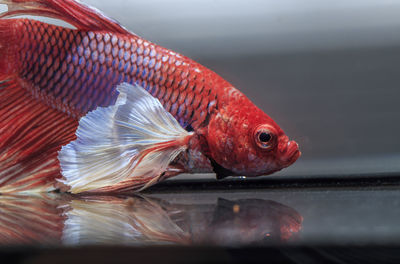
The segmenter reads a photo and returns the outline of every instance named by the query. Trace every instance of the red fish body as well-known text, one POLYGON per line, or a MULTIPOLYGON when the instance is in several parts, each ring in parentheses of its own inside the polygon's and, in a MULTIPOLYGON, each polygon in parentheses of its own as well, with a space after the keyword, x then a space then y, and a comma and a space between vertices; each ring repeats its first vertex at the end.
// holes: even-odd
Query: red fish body
MULTIPOLYGON (((183 172, 215 172, 221 177, 232 175, 255 175, 268 174, 288 166, 294 162, 300 154, 296 143, 290 142, 276 123, 229 83, 212 71, 188 58, 147 41, 128 31, 90 8, 72 1, 47 0, 31 1, 5 1, 10 7, 5 16, 25 14, 37 14, 61 19, 72 24, 76 29, 57 26, 29 19, 0 19, 0 26, 0 73, 2 81, 0 91, 0 192, 39 189, 50 190, 55 188, 55 179, 61 178, 58 157, 59 148, 76 138, 75 134, 79 119, 95 109, 114 105, 120 93, 117 87, 121 82, 140 86, 160 102, 164 109, 172 115, 183 129, 194 134, 185 141, 187 151, 182 151, 169 165, 169 170, 162 174, 164 178, 183 172), (30 4, 36 8, 27 8, 30 4)), ((120 190, 120 187, 100 190, 120 190)), ((131 189, 124 184, 124 190, 131 189)))
POLYGON ((27 90, 31 91, 33 96, 46 102, 50 106, 66 113, 71 117, 78 118, 99 106, 107 106, 115 102, 117 95, 116 86, 122 82, 139 83, 154 96, 158 98, 167 110, 185 127, 190 124, 198 128, 205 119, 207 112, 211 112, 215 105, 208 104, 214 100, 219 89, 216 85, 223 87, 231 86, 220 77, 211 71, 189 59, 145 40, 133 34, 129 35, 107 32, 78 31, 27 19, 9 20, 20 35, 16 37, 21 40, 20 47, 15 51, 18 53, 16 69, 27 90))

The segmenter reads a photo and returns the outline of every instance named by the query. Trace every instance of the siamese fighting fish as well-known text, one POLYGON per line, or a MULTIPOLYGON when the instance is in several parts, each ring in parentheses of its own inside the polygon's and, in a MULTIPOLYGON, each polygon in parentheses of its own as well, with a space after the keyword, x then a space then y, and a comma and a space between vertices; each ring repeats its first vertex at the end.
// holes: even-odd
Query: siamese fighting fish
POLYGON ((212 71, 189 58, 155 44, 136 35, 106 16, 98 10, 73 0, 0 0, 9 9, 0 15, 0 193, 30 191, 50 191, 58 189, 74 193, 139 191, 163 180, 182 173, 216 173, 218 179, 230 176, 255 176, 271 174, 293 164, 300 155, 298 144, 290 140, 276 123, 230 83, 212 71), (53 25, 33 19, 31 15, 58 19, 64 22, 66 26, 53 25))

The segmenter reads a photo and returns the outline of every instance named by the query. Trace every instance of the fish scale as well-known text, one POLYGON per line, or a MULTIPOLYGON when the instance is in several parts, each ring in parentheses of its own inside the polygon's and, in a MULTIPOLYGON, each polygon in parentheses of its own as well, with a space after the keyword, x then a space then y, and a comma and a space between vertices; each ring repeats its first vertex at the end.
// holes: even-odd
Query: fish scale
POLYGON ((211 90, 219 83, 227 85, 224 80, 207 69, 187 58, 135 36, 130 37, 104 32, 85 32, 43 23, 32 20, 24 19, 18 21, 15 26, 23 32, 21 47, 19 51, 21 66, 21 75, 24 82, 32 84, 34 96, 50 98, 49 102, 52 107, 65 111, 72 116, 79 117, 94 109, 98 106, 107 106, 115 102, 117 94, 115 88, 120 82, 138 83, 153 95, 158 98, 165 108, 185 127, 190 124, 194 129, 199 127, 216 105, 209 103, 216 100, 216 93, 211 90), (205 82, 211 78, 217 79, 213 83, 205 82))
POLYGON ((214 72, 184 56, 140 38, 100 12, 76 0, 0 0, 9 9, 0 15, 0 192, 43 191, 59 190, 74 192, 106 192, 140 190, 181 173, 206 173, 215 172, 218 180, 227 176, 254 176, 270 174, 291 165, 301 155, 297 143, 289 140, 283 131, 269 116, 256 106, 242 93, 214 72), (13 16, 31 15, 58 19, 69 24, 75 28, 67 28, 13 16))

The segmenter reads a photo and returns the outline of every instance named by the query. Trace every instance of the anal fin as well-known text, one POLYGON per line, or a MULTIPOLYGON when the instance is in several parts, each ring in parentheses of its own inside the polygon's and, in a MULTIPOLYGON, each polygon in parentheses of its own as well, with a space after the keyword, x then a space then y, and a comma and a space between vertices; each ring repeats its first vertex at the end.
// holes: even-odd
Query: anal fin
POLYGON ((11 77, 3 77, 0 83, 0 193, 21 192, 38 192, 54 190, 55 178, 60 178, 59 162, 58 164, 57 154, 61 147, 63 145, 74 139, 74 134, 78 122, 61 112, 51 108, 45 104, 33 98, 31 94, 21 86, 18 79, 11 77))
POLYGON ((156 183, 162 179, 163 173, 167 171, 169 165, 181 152, 187 148, 189 138, 192 134, 183 129, 171 114, 166 111, 159 101, 138 85, 134 86, 124 83, 117 88, 120 94, 115 105, 107 107, 100 107, 81 118, 77 132, 77 139, 66 146, 60 151, 59 157, 62 174, 64 178, 61 182, 70 187, 71 193, 90 192, 119 192, 131 190, 140 190, 156 183))

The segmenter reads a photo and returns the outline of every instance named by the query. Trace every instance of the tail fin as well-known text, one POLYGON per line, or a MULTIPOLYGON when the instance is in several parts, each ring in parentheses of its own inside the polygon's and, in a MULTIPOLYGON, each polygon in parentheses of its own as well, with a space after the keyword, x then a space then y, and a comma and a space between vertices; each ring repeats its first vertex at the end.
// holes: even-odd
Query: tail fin
POLYGON ((74 135, 78 122, 70 118, 67 115, 49 107, 43 103, 35 99, 21 86, 20 82, 17 78, 7 77, 0 78, 3 79, 0 83, 0 193, 4 193, 30 191, 49 191, 54 190, 55 178, 61 178, 57 154, 63 144, 64 145, 74 139, 74 135))
POLYGON ((8 5, 8 11, 1 15, 0 18, 8 18, 23 15, 34 15, 54 18, 62 20, 71 24, 81 30, 106 30, 117 33, 126 34, 133 34, 113 20, 105 16, 98 10, 73 0, 0 0, 0 3, 8 5))

